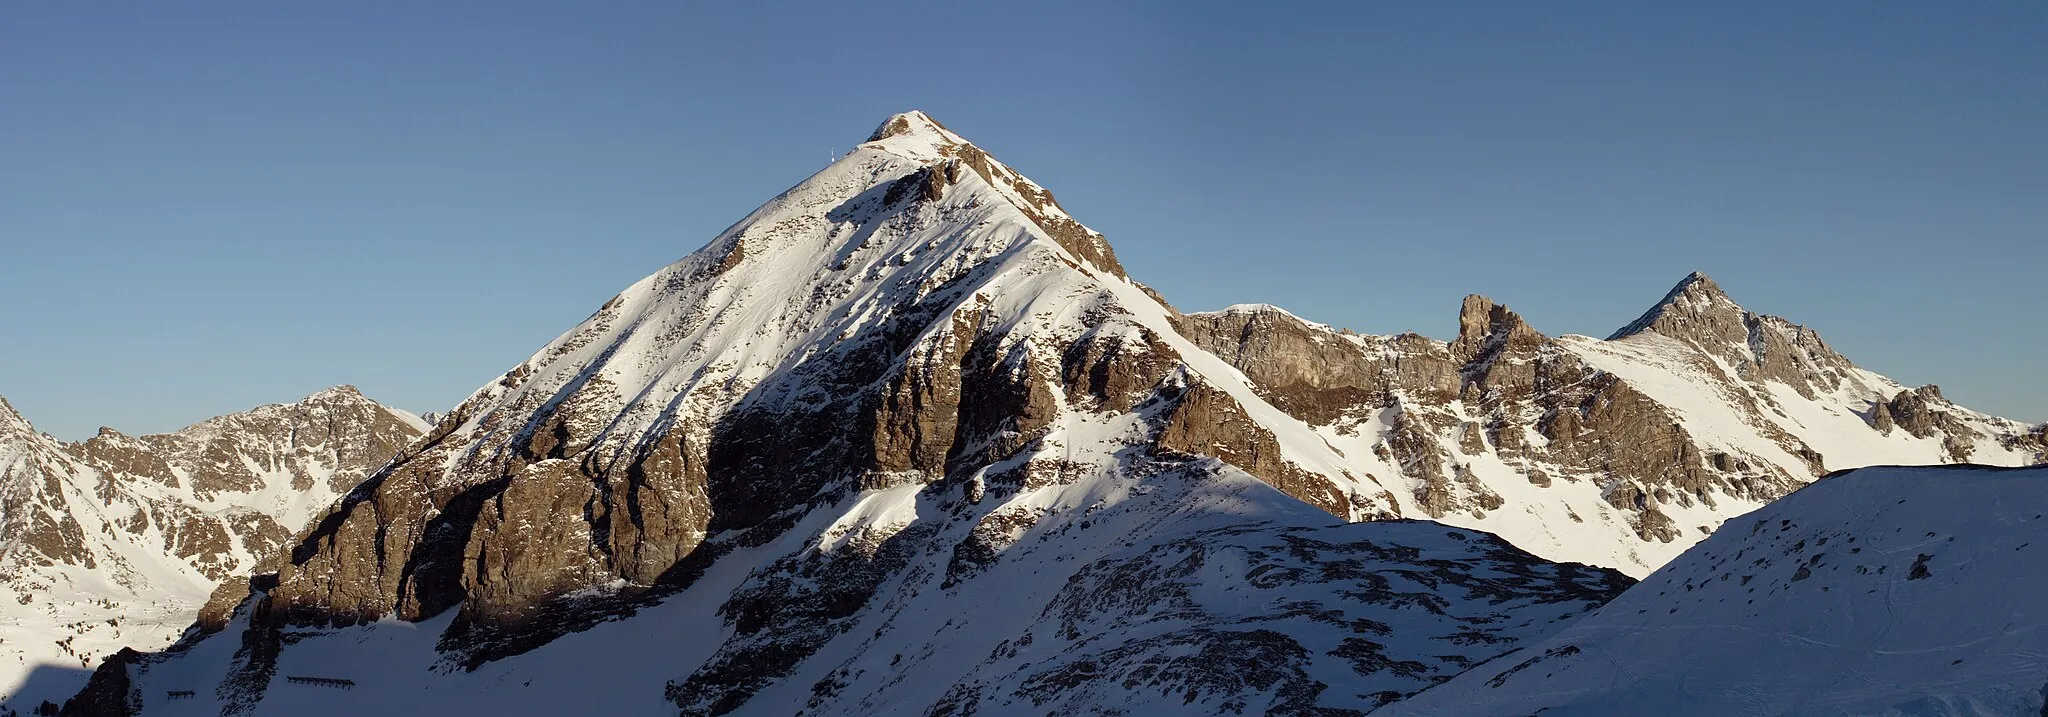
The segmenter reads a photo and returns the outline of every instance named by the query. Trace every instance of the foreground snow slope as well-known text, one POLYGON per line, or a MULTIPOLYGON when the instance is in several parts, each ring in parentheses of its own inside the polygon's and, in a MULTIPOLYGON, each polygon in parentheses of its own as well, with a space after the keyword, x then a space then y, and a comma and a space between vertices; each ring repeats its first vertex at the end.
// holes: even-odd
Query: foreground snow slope
POLYGON ((134 666, 131 692, 148 715, 343 715, 399 713, 672 715, 678 713, 757 715, 1082 715, 1111 711, 1305 715, 1319 709, 1369 710, 1545 634, 1617 593, 1628 581, 1616 572, 1543 562, 1489 535, 1420 522, 1341 523, 1225 465, 1205 460, 1141 474, 1090 469, 1074 483, 1030 489, 976 506, 939 487, 907 485, 853 495, 770 544, 735 550, 684 591, 638 613, 468 671, 446 669, 435 648, 448 616, 419 623, 387 621, 340 629, 286 628, 284 654, 264 675, 261 701, 249 699, 243 641, 215 639, 134 666), (967 563, 956 547, 993 534, 1005 550, 967 563), (351 679, 352 691, 289 683, 294 675, 351 679), (783 667, 776 657, 794 649, 810 658, 783 667), (166 699, 172 690, 195 690, 193 698, 166 699))
POLYGON ((1524 647, 1375 715, 1729 715, 1875 715, 1977 717, 2048 714, 2048 570, 2048 468, 1876 467, 1830 476, 1740 519, 1594 613, 1539 644, 1524 647))
POLYGON ((417 417, 381 406, 344 385, 291 404, 272 405, 208 420, 172 433, 131 438, 105 427, 91 440, 65 444, 39 432, 0 399, 0 706, 26 711, 46 700, 62 701, 84 684, 84 671, 122 647, 161 648, 186 630, 219 582, 247 572, 279 549, 295 529, 425 430, 417 417))

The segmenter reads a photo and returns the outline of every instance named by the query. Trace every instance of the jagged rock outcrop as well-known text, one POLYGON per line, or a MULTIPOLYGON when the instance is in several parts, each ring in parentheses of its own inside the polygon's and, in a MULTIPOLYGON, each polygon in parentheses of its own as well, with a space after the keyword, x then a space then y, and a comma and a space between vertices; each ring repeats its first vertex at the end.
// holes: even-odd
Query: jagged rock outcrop
POLYGON ((172 433, 134 437, 106 427, 85 441, 66 443, 40 433, 0 398, 0 574, 0 624, 7 625, 0 652, 0 701, 17 709, 62 696, 67 686, 53 682, 17 687, 27 670, 39 663, 71 663, 84 668, 124 645, 155 649, 177 638, 198 614, 201 624, 224 625, 226 612, 246 594, 247 574, 266 559, 277 557, 295 529, 340 492, 375 471, 425 429, 415 417, 374 403, 352 387, 342 385, 291 404, 278 404, 211 419, 172 433), (216 584, 233 585, 230 598, 207 599, 216 584))
MULTIPOLYGON (((1213 456, 1258 477, 1287 494, 1335 515, 1350 517, 1358 511, 1344 490, 1325 478, 1301 469, 1285 458, 1272 433, 1247 417, 1244 408, 1226 392, 1198 383, 1179 392, 1170 399, 1173 405, 1160 427, 1154 444, 1159 451, 1168 455, 1213 456)), ((1385 513, 1374 517, 1391 518, 1399 516, 1393 500, 1383 502, 1385 513)))
POLYGON ((1385 400, 1389 386, 1389 367, 1372 361, 1360 361, 1360 352, 1348 342, 1336 339, 1273 307, 1239 306, 1219 312, 1181 316, 1175 328, 1216 355, 1240 367, 1256 365, 1259 373, 1254 377, 1266 399, 1292 415, 1314 423, 1334 422, 1343 416, 1344 410, 1385 400))
POLYGON ((1708 277, 1695 272, 1650 310, 1607 340, 1544 337, 1512 310, 1483 297, 1467 296, 1460 310, 1457 337, 1446 344, 1412 334, 1381 338, 1314 324, 1272 307, 1249 305, 1181 316, 1175 324, 1184 335, 1245 373, 1263 398, 1319 431, 1359 474, 1405 478, 1406 490, 1394 489, 1409 514, 1494 530, 1541 554, 1590 560, 1644 572, 1706 535, 1720 521, 1786 494, 1830 469, 1888 462, 2039 462, 2042 454, 2025 438, 2033 428, 1953 407, 1934 390, 1908 391, 1836 354, 1812 330, 1742 309, 1708 277), (1588 555, 1587 525, 1606 525, 1603 534, 1631 536, 1588 555), (1496 524, 1488 517, 1505 508, 1513 520, 1496 524))
MULTIPOLYGON (((1976 449, 1978 444, 1986 435, 1972 426, 1973 421, 1942 395, 1938 386, 1929 384, 1912 390, 1901 390, 1889 400, 1878 400, 1869 410, 1874 428, 1887 433, 1895 427, 1916 438, 1940 440, 1944 451, 1953 462, 1967 462, 1976 449)), ((2016 436, 2008 434, 2000 439, 2006 447, 2023 447, 2026 442, 2023 434, 2016 436)))

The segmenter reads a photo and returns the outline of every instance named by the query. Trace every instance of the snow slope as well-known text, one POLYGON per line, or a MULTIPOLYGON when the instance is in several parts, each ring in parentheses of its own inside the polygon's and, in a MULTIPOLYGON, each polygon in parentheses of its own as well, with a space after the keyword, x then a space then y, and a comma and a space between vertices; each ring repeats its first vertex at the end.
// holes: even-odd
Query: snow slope
POLYGON ((1104 710, 1285 713, 1319 708, 1368 710, 1548 633, 1628 584, 1618 573, 1542 562, 1486 534, 1409 521, 1343 524, 1223 464, 1209 460, 1150 475, 1117 469, 972 508, 947 492, 913 484, 865 492, 819 512, 772 544, 731 552, 690 587, 655 606, 471 671, 450 670, 435 649, 448 615, 416 624, 390 620, 346 628, 293 628, 259 703, 236 691, 239 640, 212 639, 134 667, 134 690, 145 714, 351 715, 368 713, 675 714, 682 696, 685 714, 788 715, 951 714, 1003 715, 1100 714, 1104 710), (899 560, 861 609, 830 621, 813 620, 820 593, 833 591, 835 561, 864 561, 870 552, 899 560), (1026 516, 1003 552, 968 571, 952 548, 1012 516, 1026 516), (814 640, 812 656, 779 675, 762 655, 814 640), (288 683, 292 674, 353 680, 357 689, 341 690, 288 683), (170 690, 195 690, 194 698, 166 699, 170 690), (717 677, 727 668, 743 671, 733 683, 717 677))
POLYGON ((2048 550, 2048 468, 1872 467, 1827 477, 1732 524, 1604 607, 1539 644, 1527 646, 1375 715, 1759 715, 2007 716, 2048 712, 2048 603, 2038 599, 2048 588, 2042 550, 2048 550))

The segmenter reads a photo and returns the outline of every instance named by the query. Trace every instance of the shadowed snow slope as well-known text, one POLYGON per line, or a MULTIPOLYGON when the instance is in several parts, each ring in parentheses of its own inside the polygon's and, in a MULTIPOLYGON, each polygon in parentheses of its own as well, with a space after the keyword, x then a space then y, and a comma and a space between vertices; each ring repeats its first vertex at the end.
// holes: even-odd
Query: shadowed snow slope
POLYGON ((1738 520, 1599 610, 1543 642, 1510 653, 1375 716, 1598 715, 1802 715, 1999 716, 2048 714, 2048 600, 2048 468, 1874 467, 1832 475, 1738 520))
MULTIPOLYGON (((1617 593, 1630 582, 1615 571, 1543 562, 1487 534, 1413 521, 1342 524, 1225 465, 1206 460, 1157 472, 1083 471, 1075 482, 987 496, 978 507, 945 488, 907 485, 853 496, 811 516, 779 540, 731 552, 689 587, 655 606, 469 671, 446 669, 434 647, 448 617, 417 623, 386 621, 339 629, 284 628, 282 656, 254 679, 245 640, 212 639, 136 665, 128 688, 147 714, 618 714, 865 715, 1085 715, 1109 711, 1311 715, 1320 709, 1368 710, 1545 635, 1617 593), (345 691, 287 683, 290 674, 349 679, 359 688, 345 691), (265 683, 259 702, 246 691, 251 678, 265 683), (194 698, 165 700, 170 690, 195 690, 194 698)), ((233 629, 248 630, 246 612, 233 629)))

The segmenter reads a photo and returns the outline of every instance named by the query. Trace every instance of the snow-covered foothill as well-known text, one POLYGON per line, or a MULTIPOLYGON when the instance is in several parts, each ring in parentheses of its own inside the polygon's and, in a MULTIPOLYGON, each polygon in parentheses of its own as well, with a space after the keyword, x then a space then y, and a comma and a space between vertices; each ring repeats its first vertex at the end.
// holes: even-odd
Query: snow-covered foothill
POLYGON ((2004 717, 2048 713, 2048 600, 2048 555, 2048 468, 1871 467, 1828 476, 1729 525, 1602 608, 1540 643, 1527 645, 1380 713, 1394 717, 1654 714, 1674 717, 1776 715, 1934 717, 2004 717))

